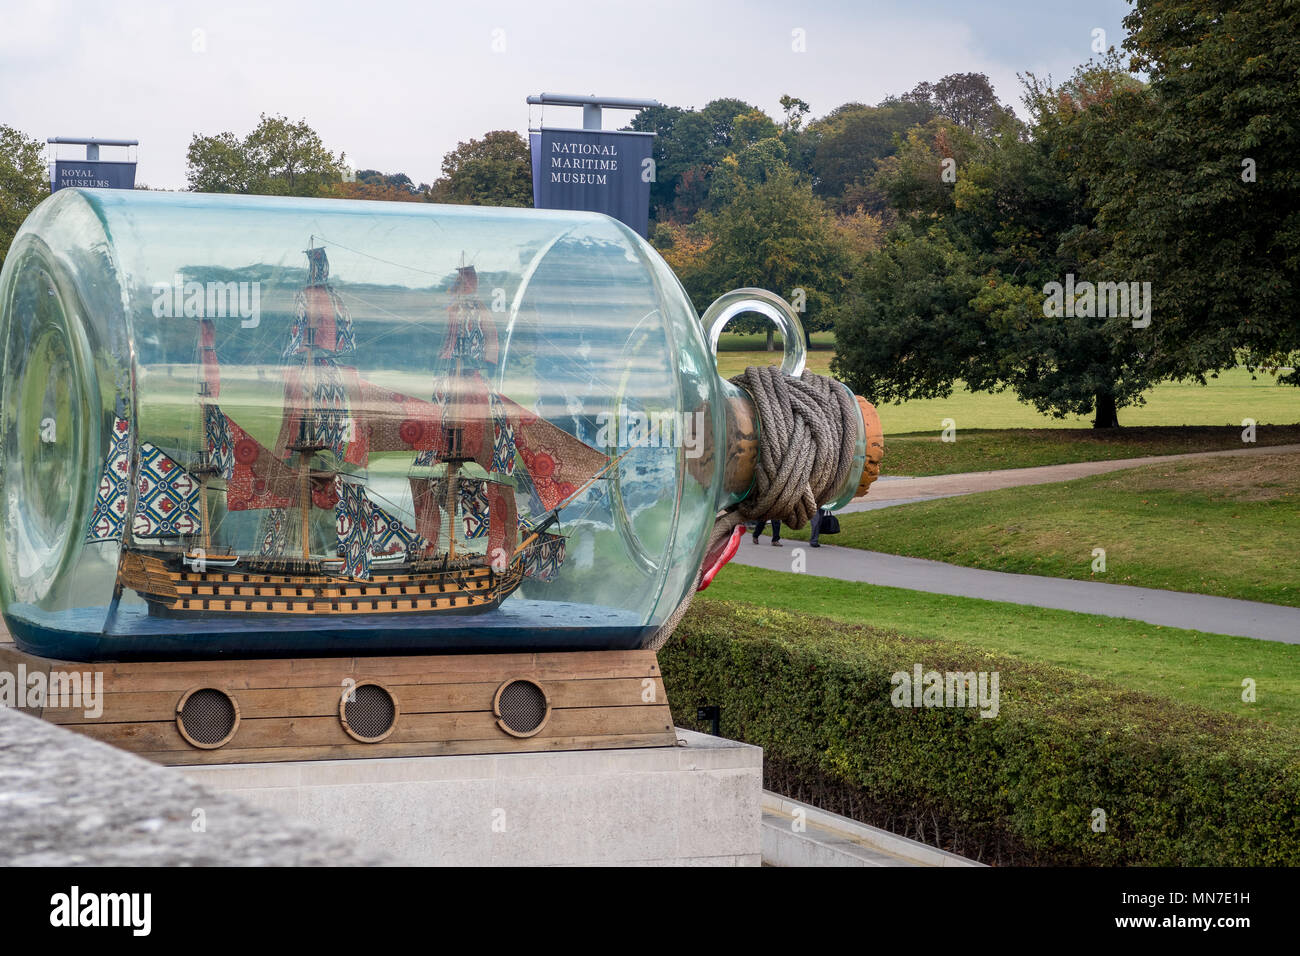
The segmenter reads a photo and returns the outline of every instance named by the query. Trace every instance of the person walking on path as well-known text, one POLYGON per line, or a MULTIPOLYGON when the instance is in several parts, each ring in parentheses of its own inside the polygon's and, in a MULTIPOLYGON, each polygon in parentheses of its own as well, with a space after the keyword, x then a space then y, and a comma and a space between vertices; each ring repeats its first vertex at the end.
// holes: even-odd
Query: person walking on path
MULTIPOLYGON (((781 547, 780 536, 780 524, 779 520, 773 519, 771 522, 773 530, 771 545, 777 547, 781 547)), ((766 523, 765 521, 757 521, 755 525, 752 536, 753 542, 758 545, 760 535, 763 530, 766 523)))
POLYGON ((811 518, 810 539, 809 543, 811 548, 819 548, 819 534, 824 512, 820 507, 811 518))

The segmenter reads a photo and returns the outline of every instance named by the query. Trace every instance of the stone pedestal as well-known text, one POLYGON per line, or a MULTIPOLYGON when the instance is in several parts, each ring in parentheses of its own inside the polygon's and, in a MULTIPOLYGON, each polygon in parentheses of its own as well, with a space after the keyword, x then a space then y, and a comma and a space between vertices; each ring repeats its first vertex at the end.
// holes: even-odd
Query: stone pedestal
POLYGON ((761 849, 762 750, 757 747, 679 729, 677 747, 213 765, 172 770, 212 790, 221 791, 403 863, 419 865, 759 865, 761 849))

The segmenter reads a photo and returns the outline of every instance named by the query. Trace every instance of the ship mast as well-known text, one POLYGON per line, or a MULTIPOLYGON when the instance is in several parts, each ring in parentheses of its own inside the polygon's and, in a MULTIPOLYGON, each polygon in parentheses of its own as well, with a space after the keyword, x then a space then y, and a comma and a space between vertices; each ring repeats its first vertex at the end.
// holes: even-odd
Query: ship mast
MULTIPOLYGON (((302 558, 304 562, 311 562, 310 537, 311 513, 312 506, 311 483, 312 473, 311 464, 315 454, 330 446, 321 442, 321 436, 310 433, 313 416, 308 414, 301 416, 298 440, 287 447, 298 453, 298 503, 300 514, 301 542, 302 558)), ((316 371, 315 358, 315 329, 310 320, 302 330, 302 344, 304 353, 303 378, 305 393, 309 398, 314 395, 316 371)), ((331 472, 316 472, 328 476, 331 472)))
MULTIPOLYGON (((446 509, 448 516, 448 559, 455 559, 456 502, 458 495, 458 486, 457 477, 461 462, 458 456, 462 450, 461 445, 460 410, 453 391, 452 402, 448 403, 451 413, 446 431, 447 441, 447 498, 446 509)), ((455 374, 452 382, 459 382, 462 374, 462 359, 458 354, 455 359, 455 374)))
POLYGON ((207 448, 206 431, 207 406, 219 395, 219 379, 215 378, 218 366, 215 345, 215 332, 210 319, 201 318, 198 325, 199 363, 199 379, 198 388, 200 415, 200 434, 198 467, 191 471, 199 477, 200 486, 199 497, 200 536, 202 555, 207 556, 211 549, 211 530, 208 503, 208 479, 217 472, 211 463, 207 448))

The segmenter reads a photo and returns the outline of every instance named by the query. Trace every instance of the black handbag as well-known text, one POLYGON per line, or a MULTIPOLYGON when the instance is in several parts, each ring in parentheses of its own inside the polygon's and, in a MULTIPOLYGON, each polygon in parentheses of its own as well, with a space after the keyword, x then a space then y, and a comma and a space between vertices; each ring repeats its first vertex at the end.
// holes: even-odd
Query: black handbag
POLYGON ((834 535, 840 533, 840 523, 838 517, 834 514, 824 510, 821 515, 818 530, 818 536, 829 535, 834 535))

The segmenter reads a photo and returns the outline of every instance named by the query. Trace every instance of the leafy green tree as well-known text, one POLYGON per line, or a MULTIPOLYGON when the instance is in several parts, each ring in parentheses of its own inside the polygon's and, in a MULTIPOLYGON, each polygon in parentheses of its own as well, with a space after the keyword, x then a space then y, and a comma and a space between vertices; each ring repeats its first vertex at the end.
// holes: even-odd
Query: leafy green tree
POLYGON ((855 103, 845 104, 808 126, 807 132, 813 143, 809 165, 817 193, 845 212, 865 203, 879 205, 859 190, 848 199, 844 198, 855 187, 867 183, 874 174, 877 161, 895 152, 897 139, 913 126, 927 120, 931 114, 928 105, 894 100, 874 107, 855 103))
MULTIPOLYGON (((1077 120, 1077 113, 1031 85, 1026 100, 1035 117, 1034 140, 1024 140, 1012 124, 983 139, 943 118, 910 135, 896 157, 881 164, 879 186, 906 218, 881 251, 870 256, 838 319, 835 371, 857 391, 890 400, 947 396, 958 380, 976 392, 1010 388, 1041 411, 1058 416, 1093 413, 1097 428, 1118 425, 1118 409, 1137 402, 1154 381, 1126 315, 1121 327, 1093 306, 1054 310, 1047 303, 1047 289, 1071 275, 1092 284, 1124 278, 1111 274, 1107 244, 1095 233, 1086 195, 1061 152, 1062 129, 1077 120), (957 157, 951 183, 942 178, 940 159, 957 157)), ((1079 72, 1081 83, 1096 79, 1079 72)))
MULTIPOLYGON (((1081 120, 1063 129, 1062 152, 1070 157, 1096 211, 1096 223, 1109 239, 1115 266, 1130 277, 1152 282, 1154 302, 1150 326, 1135 333, 1156 375, 1199 380, 1241 362, 1253 369, 1295 365, 1300 339, 1300 185, 1296 159, 1300 151, 1300 5, 1263 0, 1233 0, 1215 5, 1189 0, 1137 0, 1125 21, 1130 67, 1149 76, 1148 87, 1132 84, 1089 103, 1074 90, 1058 91, 1066 102, 1073 101, 1081 120)), ((1300 386, 1300 373, 1293 371, 1278 380, 1300 386)))
POLYGON ((436 202, 477 205, 529 207, 533 201, 531 158, 528 144, 515 131, 499 130, 486 133, 483 138, 462 142, 445 156, 442 163, 442 175, 433 185, 429 198, 436 202))
POLYGON ((300 196, 321 196, 343 177, 345 155, 336 155, 325 147, 319 135, 304 120, 294 123, 284 117, 262 114, 258 125, 242 140, 230 131, 207 137, 194 134, 187 152, 187 179, 191 191, 300 196))
POLYGON ((375 169, 356 170, 355 177, 355 182, 366 185, 401 191, 416 195, 428 192, 431 187, 427 184, 421 183, 418 187, 406 173, 385 174, 375 169))
POLYGON ((778 173, 789 170, 787 161, 788 151, 782 140, 775 137, 761 139, 744 147, 736 153, 725 156, 713 172, 711 185, 707 195, 707 203, 712 210, 717 211, 733 201, 744 187, 762 184, 778 173))
POLYGON ((779 100, 784 115, 783 130, 790 131, 796 131, 800 129, 805 118, 811 109, 810 105, 801 99, 784 93, 779 100))
POLYGON ((935 83, 923 82, 902 98, 907 101, 928 106, 936 115, 944 117, 978 135, 987 135, 1015 116, 1010 108, 999 102, 986 74, 978 73, 956 73, 947 75, 935 83))
POLYGON ((713 172, 725 157, 779 133, 775 123, 757 108, 739 99, 723 98, 711 102, 699 111, 672 107, 653 108, 640 111, 629 126, 632 130, 657 133, 653 151, 656 167, 651 189, 651 210, 654 221, 672 220, 680 223, 691 222, 701 210, 717 207, 718 203, 710 199, 713 172))
MULTIPOLYGON (((803 309, 802 322, 807 333, 828 327, 830 307, 842 290, 850 267, 845 240, 837 229, 834 219, 806 182, 802 182, 789 167, 778 167, 761 183, 751 185, 742 181, 735 198, 716 215, 703 214, 699 225, 712 238, 698 270, 683 282, 701 309, 719 295, 736 287, 754 286, 775 292, 803 309)), ((772 347, 772 331, 766 319, 742 315, 732 326, 738 331, 768 331, 768 345, 772 347)))
POLYGON ((973 390, 994 390, 1000 385, 1000 376, 987 342, 992 336, 988 318, 972 304, 982 285, 974 257, 960 248, 946 228, 921 221, 900 223, 879 252, 868 257, 855 280, 848 306, 837 310, 835 354, 831 372, 856 391, 878 401, 900 401, 916 398, 947 397, 958 380, 973 390))
POLYGON ((48 171, 42 157, 42 143, 9 126, 0 125, 0 264, 6 256, 10 245, 21 224, 34 207, 49 194, 48 171))
MULTIPOLYGON (((713 154, 709 159, 715 159, 737 145, 737 120, 743 116, 752 121, 755 114, 762 115, 761 111, 753 105, 737 98, 719 98, 708 103, 699 111, 707 123, 711 132, 710 144, 713 154)), ((746 125, 743 121, 740 125, 742 132, 746 125)))
POLYGON ((917 126, 908 131, 896 153, 880 160, 871 182, 872 187, 896 210, 934 215, 948 215, 955 212, 955 191, 953 187, 958 170, 967 170, 980 145, 972 133, 944 117, 935 117, 922 126, 917 126))

